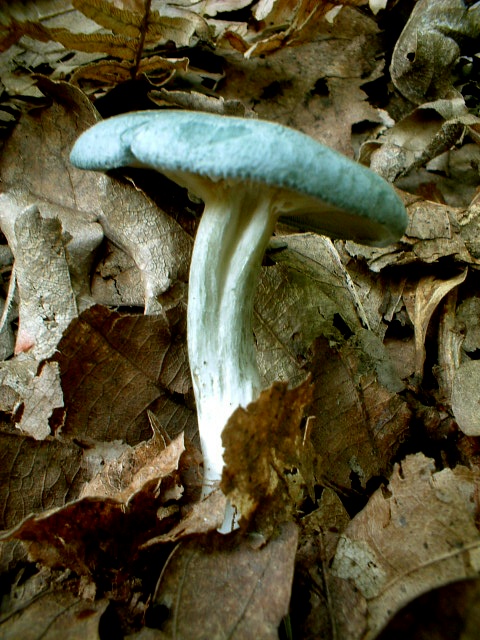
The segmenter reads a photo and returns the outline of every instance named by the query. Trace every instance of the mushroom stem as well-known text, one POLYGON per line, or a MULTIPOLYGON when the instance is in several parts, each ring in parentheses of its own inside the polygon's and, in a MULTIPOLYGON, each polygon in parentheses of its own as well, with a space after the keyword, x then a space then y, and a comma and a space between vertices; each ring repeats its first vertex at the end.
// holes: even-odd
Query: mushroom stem
POLYGON ((219 486, 223 467, 222 432, 229 418, 237 407, 247 405, 259 395, 261 387, 252 330, 253 301, 263 256, 276 222, 276 217, 272 205, 274 194, 272 189, 254 186, 245 192, 245 186, 223 184, 213 184, 207 195, 203 195, 205 209, 198 228, 190 267, 188 313, 188 349, 197 409, 201 445, 204 458, 203 497, 219 486))

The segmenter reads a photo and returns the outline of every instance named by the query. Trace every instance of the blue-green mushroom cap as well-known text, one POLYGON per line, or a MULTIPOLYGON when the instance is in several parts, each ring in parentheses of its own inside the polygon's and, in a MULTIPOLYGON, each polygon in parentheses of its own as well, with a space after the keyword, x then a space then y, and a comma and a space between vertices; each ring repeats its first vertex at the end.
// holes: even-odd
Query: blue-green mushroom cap
POLYGON ((99 122, 82 134, 74 145, 70 158, 73 165, 83 169, 104 171, 125 166, 149 167, 165 174, 205 199, 215 192, 211 185, 220 181, 229 184, 245 183, 245 188, 259 189, 264 185, 278 190, 276 211, 280 219, 300 229, 310 230, 337 238, 351 239, 369 245, 384 246, 398 240, 404 233, 408 220, 403 203, 393 188, 383 178, 297 130, 267 121, 185 111, 159 110, 124 114, 99 122), (202 189, 202 179, 207 187, 202 189))

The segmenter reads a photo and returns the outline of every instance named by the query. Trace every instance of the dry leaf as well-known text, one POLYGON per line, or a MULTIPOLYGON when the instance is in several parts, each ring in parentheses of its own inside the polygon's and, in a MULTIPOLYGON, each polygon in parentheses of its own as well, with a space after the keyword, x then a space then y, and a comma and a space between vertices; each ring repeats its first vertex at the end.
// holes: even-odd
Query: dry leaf
POLYGON ((49 357, 54 353, 61 336, 77 313, 77 306, 71 282, 62 239, 62 230, 60 221, 55 219, 47 220, 42 219, 37 207, 30 207, 16 217, 14 228, 16 241, 15 254, 15 276, 17 280, 20 298, 19 309, 20 320, 15 349, 15 353, 28 352, 39 361, 49 357))
POLYGON ((403 294, 403 299, 408 313, 414 327, 415 333, 416 366, 415 372, 419 383, 423 375, 423 369, 426 355, 425 342, 428 327, 433 314, 444 297, 453 289, 459 286, 465 279, 467 275, 467 270, 465 270, 449 280, 441 280, 431 276, 427 276, 416 283, 414 282, 406 287, 403 294))
POLYGON ((31 11, 24 20, 14 11, 4 12, 2 16, 0 36, 0 50, 4 51, 25 35, 44 42, 51 40, 61 43, 65 48, 89 52, 100 52, 107 55, 130 61, 133 74, 137 71, 135 62, 140 60, 144 50, 172 41, 179 47, 192 45, 198 36, 207 41, 209 33, 206 23, 198 14, 167 3, 152 2, 142 6, 140 12, 117 8, 113 3, 106 0, 71 0, 76 9, 98 25, 95 33, 85 33, 72 31, 68 28, 47 26, 46 22, 35 22, 31 11))
MULTIPOLYGON (((340 581, 330 572, 330 567, 340 535, 347 525, 350 519, 340 500, 333 490, 327 488, 323 491, 316 510, 302 518, 299 543, 296 559, 295 577, 291 604, 292 626, 294 637, 300 637, 304 640, 315 640, 321 638, 335 638, 337 620, 332 616, 336 584, 340 581), (303 611, 302 617, 297 615, 297 611, 303 611)), ((345 607, 351 620, 361 617, 362 610, 361 606, 348 606, 352 604, 345 601, 345 607)))
POLYGON ((175 91, 163 89, 159 91, 153 91, 148 94, 152 101, 160 106, 172 105, 191 110, 195 110, 224 115, 249 118, 257 118, 255 112, 246 108, 240 100, 226 100, 221 97, 214 97, 195 91, 175 91))
POLYGON ((360 625, 348 635, 339 628, 340 637, 373 639, 391 616, 408 602, 420 594, 455 580, 477 576, 480 566, 480 537, 476 523, 478 516, 478 487, 480 479, 478 474, 462 467, 434 472, 434 462, 421 454, 407 457, 400 465, 396 465, 387 490, 379 489, 374 493, 366 507, 354 518, 340 537, 332 569, 334 574, 349 582, 350 588, 358 590, 367 604, 366 629, 360 625))
POLYGON ((453 382, 451 401, 453 414, 460 430, 468 436, 480 436, 480 363, 477 359, 461 363, 455 374, 453 382))
POLYGON ((225 448, 224 457, 225 464, 221 486, 222 490, 241 515, 240 525, 247 525, 255 519, 255 525, 262 531, 269 532, 273 526, 290 519, 296 507, 303 500, 313 481, 311 451, 300 426, 304 411, 310 402, 312 390, 309 380, 290 390, 285 383, 276 383, 269 389, 262 392, 258 400, 248 405, 247 409, 239 408, 233 413, 222 433, 222 442, 225 448))
MULTIPOLYGON (((159 509, 170 496, 167 487, 167 476, 163 478, 149 476, 143 486, 134 488, 134 494, 128 496, 128 504, 109 498, 98 498, 92 497, 74 500, 59 508, 43 510, 22 520, 16 527, 0 534, 0 543, 21 540, 27 549, 30 561, 39 562, 49 567, 67 568, 95 582, 113 586, 123 574, 128 575, 138 558, 139 549, 148 540, 171 526, 176 511, 159 509), (156 490, 160 479, 166 481, 159 496, 156 490)), ((175 444, 173 448, 178 463, 179 451, 175 444)))
POLYGON ((168 616, 161 629, 169 637, 188 639, 207 638, 245 640, 257 637, 266 640, 278 638, 278 626, 288 611, 298 533, 294 524, 287 524, 280 528, 277 536, 271 539, 262 548, 256 548, 253 540, 236 536, 218 536, 180 543, 173 552, 159 581, 154 599, 155 605, 162 608, 168 616))
POLYGON ((175 542, 193 535, 203 534, 218 530, 221 526, 225 518, 225 511, 227 503, 226 499, 222 492, 218 490, 211 493, 202 501, 194 504, 182 519, 179 524, 172 529, 167 533, 151 539, 143 545, 143 549, 160 543, 175 542))
POLYGON ((185 394, 190 388, 190 378, 184 333, 184 320, 174 320, 170 326, 162 316, 122 315, 96 305, 85 312, 71 324, 60 343, 54 360, 59 363, 65 404, 65 420, 62 430, 63 436, 101 440, 123 440, 133 445, 152 435, 147 413, 149 407, 172 438, 185 429, 188 438, 193 441, 196 430, 196 421, 191 412, 169 396, 175 393, 185 394))
POLYGON ((405 234, 400 242, 386 248, 376 248, 364 247, 350 241, 344 243, 345 250, 351 256, 365 259, 370 270, 377 273, 389 266, 398 266, 424 263, 431 264, 447 257, 468 265, 480 265, 480 245, 478 240, 480 225, 480 209, 474 201, 468 209, 451 207, 443 204, 436 203, 404 193, 402 195, 410 220, 405 234))
POLYGON ((435 375, 439 385, 438 397, 438 401, 448 406, 451 406, 452 392, 456 372, 460 365, 463 345, 465 340, 465 332, 463 326, 461 329, 461 321, 457 314, 458 288, 454 288, 446 295, 441 308, 439 320, 438 339, 438 365, 434 370, 435 375))
POLYGON ((397 374, 381 341, 370 332, 363 330, 340 347, 331 347, 325 339, 318 339, 315 344, 312 370, 314 385, 314 396, 309 412, 316 418, 311 433, 311 441, 319 458, 317 476, 325 483, 338 487, 349 492, 360 487, 365 487, 372 477, 384 475, 388 472, 391 459, 408 432, 411 416, 410 408, 399 394, 404 385, 397 374))
POLYGON ((293 386, 303 380, 305 363, 311 359, 310 349, 312 342, 320 335, 333 340, 342 340, 342 330, 348 333, 355 333, 367 320, 354 286, 348 273, 343 266, 331 240, 314 234, 295 234, 287 236, 276 236, 270 245, 269 258, 277 264, 263 269, 255 297, 254 314, 254 329, 257 346, 257 359, 266 384, 271 384, 279 380, 288 380, 293 386))
POLYGON ((462 334, 461 348, 470 357, 474 356, 474 352, 480 349, 480 297, 473 295, 468 295, 462 302, 456 311, 456 324, 455 328, 457 332, 462 334))
MULTIPOLYGON (((49 272, 48 254, 57 275, 60 268, 64 271, 63 282, 57 282, 58 294, 62 292, 65 299, 60 301, 65 313, 73 304, 65 298, 72 288, 75 295, 74 303, 81 310, 89 305, 89 279, 95 251, 103 237, 102 229, 95 220, 94 199, 93 193, 84 202, 84 207, 81 216, 77 210, 77 197, 69 175, 70 167, 68 157, 72 145, 80 130, 78 120, 94 116, 91 105, 83 94, 66 84, 55 85, 44 80, 45 85, 58 97, 51 104, 23 116, 4 145, 0 167, 0 172, 4 190, 0 199, 0 224, 15 257, 17 252, 27 252, 21 259, 26 260, 28 256, 44 270, 35 276, 43 276, 43 287, 38 284, 38 297, 42 297, 44 287, 48 285, 49 272), (37 235, 39 244, 41 236, 45 235, 44 243, 52 242, 50 249, 46 246, 42 248, 42 255, 37 256, 31 251, 37 235), (33 223, 37 224, 34 237, 28 232, 33 223), (40 211, 42 222, 31 207, 36 207, 40 211), (21 247, 19 233, 25 246, 21 247), (65 265, 61 267, 62 254, 65 265)), ((25 273, 19 268, 20 278, 28 278, 30 270, 34 273, 35 265, 25 262, 25 273)), ((60 333, 56 333, 57 341, 64 329, 60 328, 60 333)))
MULTIPOLYGON (((96 221, 100 221, 107 236, 126 251, 135 261, 142 274, 146 308, 151 313, 163 312, 158 297, 179 279, 186 281, 192 241, 174 220, 159 210, 157 206, 142 193, 130 185, 122 184, 105 175, 77 170, 69 164, 68 156, 76 138, 85 127, 94 123, 98 118, 88 100, 82 92, 65 83, 54 83, 42 78, 39 85, 52 99, 51 105, 24 116, 4 148, 0 170, 5 189, 3 211, 10 213, 20 190, 22 206, 37 205, 44 216, 61 218, 64 232, 71 236, 65 244, 66 257, 80 310, 92 303, 89 297, 89 282, 94 250, 102 239, 101 229, 96 221), (21 167, 16 160, 19 157, 24 158, 21 167)), ((11 231, 14 219, 4 231, 15 250, 15 237, 11 231)))
POLYGON ((438 100, 421 105, 374 139, 362 144, 359 160, 391 182, 396 181, 396 185, 403 190, 421 195, 427 185, 436 190, 437 196, 426 198, 459 207, 468 206, 475 194, 475 188, 479 183, 478 171, 474 167, 480 156, 478 145, 469 144, 470 136, 474 136, 480 120, 467 106, 463 97, 459 96, 454 98, 438 100))
POLYGON ((103 257, 96 266, 95 272, 92 277, 91 286, 92 295, 96 303, 108 307, 133 307, 142 308, 145 297, 141 273, 132 258, 109 241, 107 240, 103 257))
POLYGON ((461 629, 461 640, 477 640, 480 623, 480 579, 471 579, 451 583, 445 586, 428 592, 412 601, 397 614, 375 640, 389 640, 393 637, 412 638, 418 638, 448 640, 458 635, 457 630, 461 629))
POLYGON ((83 210, 96 212, 107 237, 133 258, 142 275, 144 291, 146 313, 155 314, 165 312, 160 298, 179 280, 186 282, 192 246, 192 240, 172 218, 164 213, 143 193, 130 184, 122 183, 106 175, 93 172, 77 170, 72 167, 70 171, 70 177, 77 193, 78 205, 83 210), (94 202, 90 204, 93 195, 94 202))
POLYGON ((254 9, 255 20, 262 21, 269 27, 260 36, 254 31, 241 35, 233 30, 227 30, 222 36, 234 48, 240 51, 247 57, 266 55, 288 46, 296 46, 314 39, 319 30, 319 25, 329 11, 336 6, 340 8, 344 5, 358 5, 365 4, 365 0, 348 0, 340 4, 336 2, 304 0, 267 0, 267 2, 260 1, 254 9))
POLYGON ((49 421, 54 409, 64 407, 62 389, 60 383, 60 374, 57 363, 44 363, 38 375, 32 380, 28 390, 24 397, 24 404, 22 417, 17 427, 24 433, 38 440, 42 440, 52 433, 49 425, 49 421))
POLYGON ((52 590, 46 587, 45 591, 25 602, 15 611, 9 611, 0 623, 0 633, 3 640, 13 640, 20 638, 24 640, 36 640, 41 637, 54 639, 63 637, 72 640, 101 640, 101 625, 100 621, 109 604, 108 600, 102 599, 95 602, 82 599, 66 591, 58 590, 52 590))
POLYGON ((393 53, 390 73, 397 88, 410 100, 415 103, 425 102, 433 98, 444 97, 453 86, 451 74, 455 63, 461 54, 461 50, 468 47, 469 43, 474 43, 480 34, 480 7, 477 2, 465 4, 462 0, 437 0, 433 3, 429 0, 420 0, 415 6, 397 42, 393 53))
POLYGON ((46 511, 40 515, 27 518, 16 528, 0 534, 0 541, 22 540, 27 548, 30 561, 39 562, 49 567, 58 567, 69 568, 77 573, 97 580, 124 569, 134 559, 139 542, 144 542, 149 533, 155 531, 156 513, 148 496, 142 496, 142 510, 131 506, 126 514, 124 504, 108 499, 87 498, 83 500, 70 502, 63 508, 46 511), (101 549, 98 544, 99 539, 103 540, 101 549))
POLYGON ((95 497, 111 498, 123 503, 127 506, 137 492, 141 491, 146 484, 153 480, 157 482, 156 491, 160 490, 161 480, 178 470, 180 457, 185 449, 183 433, 167 446, 159 433, 155 430, 151 439, 126 450, 120 457, 106 463, 100 472, 84 485, 80 494, 80 498, 95 497))
POLYGON ((32 513, 40 513, 46 509, 62 506, 68 501, 77 497, 83 484, 88 478, 86 471, 82 465, 82 449, 76 445, 49 438, 40 442, 19 434, 10 434, 2 433, 0 451, 0 530, 13 528, 32 513))
POLYGON ((321 22, 316 25, 319 30, 317 39, 304 43, 301 47, 281 49, 265 60, 258 58, 243 59, 229 58, 224 65, 225 77, 222 83, 221 95, 226 99, 236 99, 255 111, 259 117, 291 126, 310 135, 315 139, 350 156, 354 155, 352 143, 352 126, 363 122, 384 123, 385 113, 369 104, 366 93, 360 87, 382 76, 382 70, 375 58, 381 48, 378 27, 373 17, 347 6, 342 9, 333 24, 321 22))
POLYGON ((56 363, 42 363, 39 369, 37 362, 31 357, 23 354, 8 361, 0 363, 0 406, 2 411, 15 417, 18 424, 19 429, 37 439, 43 439, 51 434, 50 419, 55 409, 63 407, 63 395, 60 383, 60 373, 56 363))

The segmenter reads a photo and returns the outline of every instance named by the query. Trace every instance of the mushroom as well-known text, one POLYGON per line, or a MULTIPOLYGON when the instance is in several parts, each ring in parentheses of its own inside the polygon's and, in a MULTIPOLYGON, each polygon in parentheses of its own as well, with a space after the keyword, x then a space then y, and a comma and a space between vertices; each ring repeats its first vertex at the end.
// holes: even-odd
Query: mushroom
MULTIPOLYGON (((406 229, 407 217, 403 204, 391 186, 376 174, 293 129, 266 121, 182 111, 161 110, 129 113, 99 122, 80 136, 71 152, 71 163, 81 169, 106 170, 128 165, 155 169, 202 199, 206 205, 196 235, 190 269, 187 326, 188 349, 204 463, 203 496, 220 486, 223 467, 222 431, 232 413, 240 406, 245 407, 258 397, 262 387, 256 356, 252 326, 254 294, 265 249, 279 219, 296 227, 337 238, 351 239, 363 244, 383 246, 398 240, 406 229)), ((230 512, 222 530, 230 530, 230 512)))

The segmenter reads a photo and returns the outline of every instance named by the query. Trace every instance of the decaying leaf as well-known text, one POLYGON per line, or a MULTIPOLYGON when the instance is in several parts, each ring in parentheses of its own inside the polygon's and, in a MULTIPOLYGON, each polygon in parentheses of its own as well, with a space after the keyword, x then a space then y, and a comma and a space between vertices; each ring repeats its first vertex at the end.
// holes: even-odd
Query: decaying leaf
POLYGON ((462 358, 462 347, 465 339, 464 332, 461 327, 461 319, 457 318, 458 288, 454 288, 446 295, 442 305, 439 319, 438 340, 438 365, 435 370, 435 374, 439 387, 438 397, 440 402, 451 406, 454 379, 462 358))
POLYGON ((32 379, 28 392, 24 395, 24 404, 22 416, 18 426, 21 431, 39 440, 46 438, 51 432, 49 421, 54 409, 64 407, 62 389, 60 383, 60 377, 57 363, 45 363, 38 375, 32 379))
MULTIPOLYGON (((340 4, 328 1, 316 2, 309 0, 299 0, 292 2, 288 0, 269 0, 265 2, 261 0, 255 7, 254 14, 256 20, 265 22, 269 27, 264 36, 259 37, 253 29, 251 33, 244 33, 242 28, 235 30, 231 28, 223 34, 223 39, 235 49, 242 52, 247 57, 270 54, 286 46, 295 46, 313 40, 318 31, 318 25, 333 8, 332 21, 343 5, 358 5, 365 4, 365 0, 348 0, 340 4)), ((224 44, 222 39, 219 44, 224 44)))
POLYGON ((36 207, 31 207, 22 212, 16 219, 14 228, 16 241, 15 260, 16 266, 15 271, 20 298, 19 311, 20 320, 15 349, 16 353, 27 351, 34 357, 40 360, 51 357, 63 333, 71 322, 77 315, 77 306, 72 286, 61 235, 61 222, 57 219, 44 220, 36 207))
MULTIPOLYGON (((52 354, 64 330, 77 311, 91 304, 89 293, 89 277, 95 251, 103 237, 103 232, 92 214, 86 212, 80 217, 76 212, 76 195, 68 174, 68 153, 78 132, 75 113, 71 106, 72 94, 67 84, 63 86, 53 103, 23 116, 4 146, 0 167, 3 191, 0 197, 0 225, 8 241, 16 262, 16 272, 20 294, 20 322, 22 326, 18 340, 17 351, 32 350, 32 355, 40 360, 52 354)), ((91 115, 92 108, 80 97, 84 110, 91 115)))
POLYGON ((443 97, 452 87, 452 70, 461 53, 461 48, 468 48, 469 42, 475 41, 480 34, 480 7, 477 2, 465 4, 462 0, 437 0, 433 3, 429 0, 420 0, 415 6, 394 50, 390 72, 397 88, 410 100, 415 103, 425 102, 432 98, 443 97))
POLYGON ((414 327, 415 333, 416 363, 415 372, 418 380, 422 378, 425 358, 426 357, 425 344, 426 335, 429 324, 433 314, 444 297, 453 289, 459 286, 465 279, 467 275, 467 270, 448 280, 440 280, 433 277, 426 277, 417 282, 413 282, 404 290, 403 297, 407 311, 414 327))
POLYGON ((4 51, 17 42, 23 35, 46 42, 50 40, 58 42, 66 48, 87 52, 98 52, 130 62, 131 76, 138 72, 139 62, 144 51, 169 41, 175 42, 177 46, 191 46, 194 36, 208 39, 208 31, 205 21, 197 14, 169 3, 149 2, 134 10, 117 8, 114 3, 107 0, 72 0, 72 6, 96 24, 94 33, 91 26, 84 32, 78 32, 54 24, 64 25, 65 21, 61 12, 56 21, 52 21, 50 16, 40 16, 28 7, 24 14, 14 10, 2 11, 0 38, 0 50, 4 51))
POLYGON ((477 359, 461 363, 455 374, 453 381, 451 402, 453 414, 461 431, 467 435, 472 436, 480 436, 480 395, 479 391, 480 387, 480 363, 477 359))
POLYGON ((347 634, 340 629, 341 637, 373 639, 389 618, 409 601, 430 589, 464 578, 478 575, 480 558, 480 537, 476 522, 478 515, 478 473, 462 467, 435 472, 433 461, 420 454, 406 458, 400 465, 396 465, 387 490, 378 489, 372 496, 366 508, 355 517, 341 535, 332 568, 334 574, 349 582, 350 588, 358 590, 367 604, 364 629, 361 625, 347 634), (377 527, 371 527, 372 522, 378 523, 377 527))
POLYGON ((210 493, 204 500, 193 504, 191 508, 182 519, 179 524, 172 529, 167 533, 151 539, 144 544, 143 549, 160 543, 173 542, 189 537, 193 535, 204 534, 218 530, 221 526, 224 520, 227 501, 221 490, 210 493))
POLYGON ((372 16, 345 5, 332 23, 324 21, 314 22, 318 32, 317 37, 301 46, 281 49, 265 60, 257 57, 247 59, 229 58, 226 62, 221 94, 224 98, 241 100, 247 107, 255 110, 259 117, 294 127, 310 135, 319 141, 350 156, 354 155, 351 138, 352 127, 365 122, 384 124, 388 118, 383 110, 371 106, 362 87, 369 81, 373 82, 381 76, 381 67, 376 60, 377 52, 381 49, 380 32, 372 16))
POLYGON ((161 89, 157 91, 150 92, 149 96, 152 101, 160 106, 179 106, 191 110, 195 110, 231 116, 256 118, 257 116, 253 110, 248 110, 241 101, 232 99, 228 101, 221 97, 215 97, 194 91, 177 91, 161 89))
POLYGON ((257 637, 267 640, 278 638, 278 627, 283 617, 287 614, 298 534, 294 524, 287 524, 280 528, 278 534, 261 547, 255 546, 255 538, 244 538, 240 536, 200 538, 178 545, 169 560, 157 586, 154 603, 168 613, 161 630, 171 637, 179 637, 192 640, 202 637, 239 639, 257 637))
POLYGON ((277 264, 263 269, 256 295, 254 310, 254 330, 256 339, 259 365, 267 385, 279 380, 288 380, 292 385, 297 384, 304 378, 304 367, 309 358, 309 352, 312 342, 320 335, 336 340, 342 340, 341 326, 348 332, 355 332, 368 322, 354 286, 331 240, 312 234, 277 236, 271 244, 270 259, 277 264))
POLYGON ((65 590, 52 590, 46 587, 43 593, 33 595, 30 601, 27 600, 21 603, 17 610, 9 611, 4 620, 0 622, 0 632, 4 640, 14 640, 14 638, 22 638, 26 640, 33 640, 40 637, 67 637, 73 640, 84 638, 91 640, 101 640, 100 620, 109 604, 107 599, 98 600, 94 602, 85 600, 72 594, 65 590))
POLYGON ((375 640, 387 640, 393 636, 414 638, 418 637, 446 639, 455 635, 457 629, 461 629, 462 640, 476 640, 480 623, 480 579, 468 579, 452 582, 445 586, 430 591, 418 597, 400 610, 378 636, 375 640))
POLYGON ((70 325, 59 345, 54 361, 59 363, 65 404, 65 416, 62 433, 71 437, 98 440, 123 440, 133 445, 152 434, 146 409, 151 409, 172 438, 185 429, 188 438, 193 441, 195 433, 195 419, 190 411, 170 397, 171 393, 185 394, 191 386, 184 337, 184 320, 174 320, 171 325, 161 316, 121 315, 96 305, 85 312, 70 325))
MULTIPOLYGON (((337 617, 339 612, 334 609, 335 596, 337 585, 342 582, 329 570, 334 556, 339 537, 351 519, 334 491, 328 488, 323 490, 317 509, 303 518, 300 523, 299 546, 296 559, 296 571, 291 609, 293 613, 298 607, 305 611, 304 618, 300 620, 294 614, 292 627, 294 635, 306 640, 337 637, 337 617)), ((359 599, 352 598, 350 602, 344 601, 344 607, 351 621, 361 619, 364 609, 359 599)))
MULTIPOLYGON (((109 60, 100 60, 78 68, 72 73, 71 82, 76 85, 83 84, 87 81, 101 82, 114 86, 127 81, 132 80, 132 66, 128 62, 123 60, 120 62, 109 60)), ((171 59, 158 56, 149 56, 146 60, 141 60, 138 64, 137 74, 145 74, 156 87, 166 83, 175 76, 178 70, 187 71, 188 65, 188 58, 171 59)))
POLYGON ((250 523, 254 518, 258 527, 267 532, 276 524, 290 519, 294 509, 306 496, 313 480, 311 450, 300 425, 304 412, 311 400, 312 384, 307 380, 298 387, 289 390, 286 383, 276 383, 269 389, 262 392, 258 400, 248 405, 246 409, 240 408, 231 416, 222 434, 222 441, 225 448, 224 458, 226 466, 223 472, 221 487, 225 494, 242 515, 241 524, 250 523))
MULTIPOLYGON (((468 206, 475 192, 475 187, 479 182, 478 172, 475 167, 478 163, 479 153, 478 145, 469 143, 469 135, 476 141, 480 118, 469 110, 462 96, 456 96, 450 99, 442 99, 422 104, 385 131, 376 139, 365 142, 360 151, 360 160, 391 182, 395 180, 398 187, 415 194, 423 185, 423 192, 427 191, 426 184, 430 183, 430 191, 436 194, 438 201, 455 206, 468 206)), ((429 199, 436 199, 431 194, 429 199)))
MULTIPOLYGON (((71 0, 10 1, 0 12, 0 122, 2 136, 0 222, 7 259, 0 255, 0 300, 8 297, 5 326, 11 341, 20 308, 17 355, 0 364, 0 483, 2 606, 0 633, 13 638, 43 633, 96 638, 116 612, 124 637, 143 639, 178 637, 276 638, 290 601, 291 637, 372 640, 392 615, 412 599, 446 583, 480 575, 478 521, 478 314, 478 271, 480 264, 478 2, 259 0, 71 0), (272 537, 237 531, 222 537, 215 532, 224 514, 226 497, 219 491, 200 501, 201 461, 185 343, 185 304, 191 249, 201 207, 159 174, 124 170, 108 175, 74 170, 67 158, 75 138, 100 117, 153 106, 265 119, 289 125, 368 165, 398 187, 411 219, 406 235, 396 245, 378 249, 301 234, 292 235, 280 225, 265 258, 255 302, 254 334, 266 390, 255 404, 235 413, 225 431, 225 491, 243 515, 242 525, 272 537), (401 454, 434 448, 439 471, 421 453, 400 460, 401 454)), ((463 606, 465 628, 479 628, 463 606)))
POLYGON ((313 374, 314 390, 313 401, 309 410, 314 419, 310 439, 318 456, 317 476, 327 483, 349 492, 360 486, 365 487, 370 478, 387 474, 392 455, 408 432, 411 415, 408 405, 398 394, 404 387, 381 341, 368 331, 362 331, 340 347, 331 347, 326 340, 318 339, 315 345, 313 374))
POLYGON ((403 194, 410 220, 409 225, 401 242, 385 248, 374 248, 364 247, 350 241, 344 243, 345 249, 350 256, 363 257, 371 270, 378 273, 388 266, 399 266, 413 264, 431 264, 439 261, 443 258, 452 258, 467 265, 480 265, 480 255, 478 239, 478 231, 480 227, 480 209, 475 199, 467 209, 454 207, 429 201, 419 197, 403 194))
POLYGON ((136 493, 152 480, 157 480, 156 492, 160 490, 161 479, 171 474, 178 469, 180 457, 185 448, 183 434, 179 435, 174 441, 167 446, 164 440, 155 429, 152 438, 148 441, 140 443, 133 448, 129 448, 117 458, 106 463, 100 472, 84 485, 80 494, 80 498, 95 497, 102 497, 111 498, 128 505, 136 493))
POLYGON ((11 529, 33 513, 40 513, 44 510, 62 506, 67 502, 78 497, 83 483, 89 479, 86 470, 82 465, 82 451, 79 446, 50 438, 38 442, 30 437, 16 433, 12 434, 2 433, 0 451, 0 530, 11 529))
MULTIPOLYGON (((133 475, 129 487, 123 488, 118 496, 120 500, 109 497, 85 497, 70 501, 62 507, 44 510, 26 517, 14 528, 0 534, 0 542, 22 540, 27 547, 30 559, 35 562, 39 561, 50 567, 68 568, 81 575, 98 577, 104 572, 114 575, 120 571, 119 557, 123 566, 133 563, 138 554, 138 547, 161 529, 169 521, 170 511, 162 515, 158 508, 172 497, 162 483, 178 468, 178 462, 183 450, 183 438, 179 437, 164 449, 157 459, 153 470, 149 468, 151 460, 133 475), (101 546, 97 545, 100 538, 103 542, 101 546), (162 482, 161 491, 156 491, 162 482)), ((99 486, 98 480, 86 491, 95 493, 95 486, 99 486)), ((54 467, 51 472, 57 474, 54 467)))

